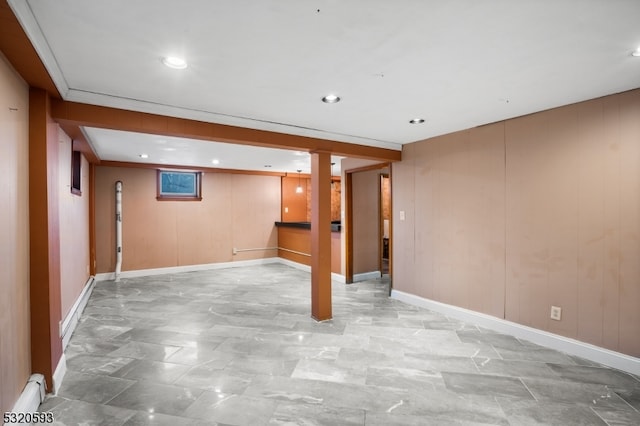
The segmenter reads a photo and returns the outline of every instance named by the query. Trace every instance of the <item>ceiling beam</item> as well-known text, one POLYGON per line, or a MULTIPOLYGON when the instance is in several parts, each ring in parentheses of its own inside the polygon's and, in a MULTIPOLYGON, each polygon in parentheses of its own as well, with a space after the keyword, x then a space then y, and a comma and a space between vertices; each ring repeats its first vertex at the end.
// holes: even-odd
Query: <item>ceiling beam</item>
POLYGON ((98 157, 79 130, 79 126, 86 126, 204 140, 310 152, 315 151, 322 151, 337 155, 389 162, 401 160, 401 151, 309 137, 210 123, 187 119, 103 107, 60 100, 61 96, 44 65, 6 0, 0 0, 0 50, 22 77, 30 86, 46 90, 51 95, 54 118, 69 135, 76 141, 79 148, 91 162, 100 163, 98 157))
POLYGON ((61 98, 60 94, 33 46, 31 42, 23 30, 21 26, 6 0, 0 0, 0 49, 7 59, 22 77, 30 86, 43 89, 49 93, 52 98, 61 98))
POLYGON ((321 151, 336 155, 392 162, 401 160, 401 151, 322 139, 219 124, 113 108, 52 99, 52 117, 61 125, 83 126, 152 134, 217 142, 221 142, 310 152, 321 151))

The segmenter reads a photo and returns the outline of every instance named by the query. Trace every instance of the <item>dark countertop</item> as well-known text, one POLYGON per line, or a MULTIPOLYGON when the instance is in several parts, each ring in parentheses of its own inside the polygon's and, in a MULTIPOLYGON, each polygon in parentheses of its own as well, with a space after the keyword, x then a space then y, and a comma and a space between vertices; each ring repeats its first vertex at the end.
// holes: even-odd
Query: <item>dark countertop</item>
MULTIPOLYGON (((311 229, 311 222, 275 222, 276 227, 285 227, 303 229, 311 229)), ((331 225, 331 232, 341 232, 341 221, 334 221, 331 225)))

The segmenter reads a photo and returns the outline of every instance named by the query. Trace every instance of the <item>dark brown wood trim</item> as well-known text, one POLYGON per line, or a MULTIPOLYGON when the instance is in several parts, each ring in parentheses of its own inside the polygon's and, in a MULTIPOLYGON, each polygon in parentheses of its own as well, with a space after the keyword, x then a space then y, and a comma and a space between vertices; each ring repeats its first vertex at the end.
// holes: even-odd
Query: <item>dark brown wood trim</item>
POLYGON ((351 173, 364 172, 374 170, 383 169, 389 166, 390 162, 385 162, 383 163, 379 163, 366 166, 359 167, 351 169, 345 170, 345 173, 351 173))
POLYGON ((6 0, 0 0, 0 50, 20 75, 31 87, 40 88, 48 92, 50 96, 57 98, 61 97, 54 83, 44 65, 6 0))
POLYGON ((246 170, 214 168, 173 165, 150 163, 119 162, 117 161, 101 161, 98 166, 105 167, 113 167, 136 168, 143 169, 166 170, 198 171, 208 173, 238 174, 270 176, 281 177, 286 175, 286 173, 276 172, 267 172, 246 170))
POLYGON ((382 259, 383 253, 383 244, 382 240, 384 233, 383 205, 383 180, 387 175, 381 172, 378 176, 378 237, 378 269, 382 274, 383 268, 383 263, 382 259))
POLYGON ((63 130, 73 141, 73 149, 82 153, 89 163, 99 164, 100 160, 93 148, 86 139, 84 134, 78 126, 60 125, 63 130))
POLYGON ((392 170, 393 164, 389 164, 389 188, 390 194, 389 217, 389 243, 388 251, 389 273, 390 282, 389 291, 390 296, 393 288, 393 186, 392 188, 393 182, 392 170))
POLYGON ((58 127, 51 119, 49 113, 50 104, 47 92, 41 89, 31 88, 29 94, 29 206, 30 252, 30 310, 31 332, 31 367, 33 373, 40 373, 44 375, 50 391, 53 374, 62 355, 62 342, 59 332, 59 324, 61 320, 61 295, 59 215, 59 196, 58 127))
POLYGON ((345 235, 345 282, 349 284, 353 283, 353 214, 352 181, 352 173, 347 172, 345 175, 345 183, 344 187, 345 195, 345 222, 343 228, 345 235))
POLYGON ((89 233, 90 264, 90 275, 95 276, 96 274, 96 232, 95 217, 96 213, 95 210, 96 202, 95 195, 96 165, 92 163, 89 163, 89 233))
POLYGON ((311 316, 318 321, 324 321, 332 318, 331 271, 331 199, 330 176, 330 154, 322 152, 311 153, 311 164, 312 174, 311 183, 312 187, 311 192, 311 286, 311 316))
POLYGON ((52 104, 53 118, 62 125, 88 126, 93 127, 204 140, 312 152, 328 152, 335 155, 386 161, 401 161, 401 151, 349 143, 239 127, 126 110, 59 100, 54 100, 52 104))

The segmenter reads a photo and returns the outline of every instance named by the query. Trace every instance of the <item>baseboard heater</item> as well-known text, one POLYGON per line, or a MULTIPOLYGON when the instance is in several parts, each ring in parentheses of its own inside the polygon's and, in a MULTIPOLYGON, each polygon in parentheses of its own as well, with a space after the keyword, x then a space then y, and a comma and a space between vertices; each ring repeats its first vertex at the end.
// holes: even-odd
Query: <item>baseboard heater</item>
MULTIPOLYGON (((32 374, 18 400, 11 411, 15 413, 29 414, 37 412, 39 406, 44 399, 46 393, 45 388, 45 377, 41 374, 32 374)), ((31 423, 19 423, 17 424, 31 425, 31 423)))
POLYGON ((311 254, 301 252, 281 247, 266 247, 262 248, 249 248, 243 249, 233 248, 233 254, 235 255, 242 252, 262 251, 269 250, 280 250, 300 255, 304 256, 311 257, 311 254))
POLYGON ((278 250, 280 250, 292 253, 299 255, 305 256, 307 257, 311 257, 311 254, 301 252, 285 248, 281 247, 277 247, 278 250))
POLYGON ((67 315, 59 325, 59 332, 60 336, 63 340, 63 351, 67 344, 79 321, 81 315, 88 301, 95 284, 95 279, 92 275, 85 284, 84 288, 67 315))
POLYGON ((233 250, 233 255, 235 255, 242 252, 263 251, 270 250, 276 250, 279 248, 277 247, 271 247, 257 248, 253 248, 239 249, 234 247, 233 250))

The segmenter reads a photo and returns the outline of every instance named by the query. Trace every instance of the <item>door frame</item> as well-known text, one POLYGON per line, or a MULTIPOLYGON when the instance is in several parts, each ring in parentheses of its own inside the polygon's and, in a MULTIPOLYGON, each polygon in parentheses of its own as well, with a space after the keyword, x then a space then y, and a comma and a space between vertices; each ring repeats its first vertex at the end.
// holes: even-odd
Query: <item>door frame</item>
MULTIPOLYGON (((385 162, 345 170, 344 190, 345 192, 345 216, 344 220, 345 248, 345 282, 349 284, 353 283, 353 192, 352 174, 355 173, 388 168, 388 172, 391 188, 391 163, 385 162)), ((390 223, 389 247, 390 251, 389 256, 389 274, 391 278, 391 235, 391 218, 390 223)), ((379 245, 379 263, 381 261, 382 242, 380 238, 379 245)), ((378 203, 381 210, 381 199, 379 198, 378 203)))

